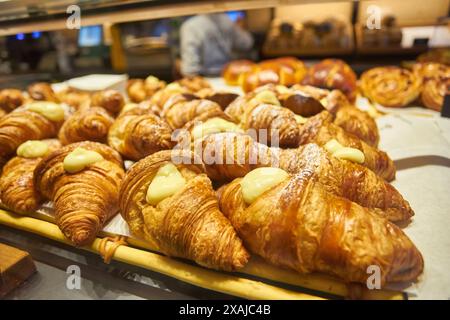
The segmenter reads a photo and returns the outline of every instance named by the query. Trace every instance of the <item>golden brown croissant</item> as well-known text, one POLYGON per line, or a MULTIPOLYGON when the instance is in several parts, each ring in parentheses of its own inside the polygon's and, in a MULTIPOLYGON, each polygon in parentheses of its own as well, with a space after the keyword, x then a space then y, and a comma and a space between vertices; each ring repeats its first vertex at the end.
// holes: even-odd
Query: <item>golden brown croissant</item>
POLYGON ((362 165, 370 169, 380 176, 388 181, 394 180, 396 170, 393 162, 386 153, 370 146, 355 136, 346 132, 345 130, 333 123, 332 115, 326 111, 323 112, 309 119, 306 123, 301 126, 300 133, 300 144, 315 143, 322 147, 333 138, 346 147, 356 148, 364 153, 364 161, 362 165))
POLYGON ((30 97, 34 100, 38 101, 42 101, 59 102, 59 100, 57 96, 49 83, 42 82, 38 82, 33 84, 28 87, 28 93, 30 97))
POLYGON ((0 199, 3 205, 4 205, 11 210, 18 213, 27 213, 34 212, 42 203, 42 198, 35 188, 33 180, 33 172, 42 157, 58 149, 61 145, 57 139, 40 140, 36 143, 42 143, 47 146, 46 149, 44 145, 42 152, 39 149, 40 154, 26 154, 26 152, 21 156, 17 156, 8 161, 4 167, 0 179, 0 199))
POLYGON ((364 72, 361 76, 360 81, 360 87, 362 94, 372 101, 380 104, 386 107, 393 107, 397 108, 406 106, 415 100, 420 95, 421 80, 418 76, 409 70, 393 66, 389 66, 387 67, 376 67, 364 72))
POLYGON ((22 105, 25 101, 25 99, 21 91, 17 89, 2 89, 4 90, 0 90, 0 110, 2 110, 6 113, 13 111, 13 110, 22 105))
POLYGON ((145 79, 130 79, 127 83, 127 92, 128 96, 132 102, 138 103, 143 101, 149 98, 156 92, 161 89, 165 87, 166 83, 153 76, 150 76, 145 79))
POLYGON ((252 170, 259 167, 279 166, 280 155, 276 151, 282 151, 278 149, 271 148, 262 143, 258 143, 248 134, 229 132, 224 133, 213 133, 196 142, 195 152, 203 161, 207 175, 214 181, 229 181, 237 178, 242 177, 252 170))
POLYGON ((125 112, 115 120, 110 129, 108 135, 108 144, 126 158, 133 160, 138 160, 158 151, 172 148, 175 143, 171 140, 172 130, 166 122, 152 113, 151 109, 139 108, 134 108, 125 112))
POLYGON ((238 98, 232 103, 229 106, 225 111, 231 118, 237 120, 244 130, 253 129, 260 133, 264 133, 259 130, 267 130, 267 135, 261 138, 266 139, 267 144, 271 145, 276 143, 273 138, 277 138, 280 147, 295 147, 299 145, 299 130, 297 121, 294 113, 288 109, 276 105, 260 102, 254 99, 248 100, 244 98, 242 99, 238 98))
POLYGON ((422 79, 421 102, 428 108, 437 111, 441 111, 444 101, 444 96, 450 92, 450 67, 437 63, 418 63, 414 65, 413 70, 416 75, 422 79))
POLYGON ((171 104, 166 103, 163 110, 163 117, 172 128, 173 129, 181 128, 187 123, 191 121, 202 114, 222 112, 222 108, 216 103, 212 101, 204 99, 197 99, 193 100, 183 99, 179 99, 179 101, 171 104))
POLYGON ((126 88, 127 94, 130 100, 135 103, 139 103, 143 101, 147 98, 147 94, 145 88, 145 83, 143 79, 129 79, 127 83, 127 87, 126 88))
MULTIPOLYGON (((58 131, 61 126, 64 119, 52 120, 37 112, 30 110, 28 106, 23 106, 0 118, 0 167, 13 155, 19 145, 28 140, 39 140, 56 137, 58 131)), ((42 104, 46 102, 38 102, 42 104)))
POLYGON ((77 111, 65 121, 60 130, 58 136, 62 144, 65 145, 76 142, 86 141, 95 141, 105 143, 107 139, 108 131, 115 119, 104 109, 100 107, 90 107, 92 108, 77 111))
POLYGON ((205 88, 198 91, 194 94, 201 99, 205 99, 210 100, 217 103, 224 110, 230 103, 236 99, 239 95, 231 92, 215 90, 211 88, 205 88))
POLYGON ((90 100, 91 96, 90 93, 85 92, 71 88, 67 88, 56 93, 57 96, 60 102, 66 103, 68 105, 74 108, 75 110, 86 109, 88 108, 90 104, 90 100))
POLYGON ((155 105, 159 106, 160 109, 163 109, 166 103, 172 104, 171 103, 173 102, 167 102, 174 96, 184 95, 187 97, 193 97, 192 92, 188 89, 187 88, 182 86, 178 83, 174 82, 169 84, 165 87, 159 90, 151 97, 150 102, 155 105))
MULTIPOLYGON (((379 142, 379 132, 375 120, 367 113, 357 108, 351 104, 343 93, 338 90, 328 90, 307 86, 294 85, 291 89, 293 97, 297 94, 305 95, 315 99, 321 103, 334 117, 334 122, 348 132, 358 137, 365 142, 373 147, 377 147, 379 142)), ((298 101, 298 99, 291 98, 291 105, 298 101)), ((283 104, 283 106, 287 107, 294 111, 291 106, 283 104)), ((319 112, 324 111, 316 108, 319 112)))
MULTIPOLYGON (((219 210, 217 201, 211 182, 205 174, 201 164, 194 164, 192 154, 169 150, 156 153, 141 160, 128 171, 121 187, 120 195, 120 205, 121 213, 129 225, 133 233, 155 242, 166 255, 190 259, 206 267, 223 270, 233 270, 243 267, 246 263, 249 256, 229 222, 219 210), (164 170, 173 170, 172 177, 176 176, 181 185, 173 180, 159 183, 160 188, 164 186, 164 191, 176 183, 176 188, 156 202, 149 201, 149 192, 155 180, 162 178, 158 175, 164 170)), ((162 176, 170 180, 171 174, 162 176)))
POLYGON ((289 176, 260 195, 249 205, 244 199, 244 188, 241 184, 244 179, 239 178, 219 190, 220 208, 229 219, 246 246, 251 252, 261 256, 272 264, 292 269, 302 273, 321 272, 336 276, 347 282, 357 282, 366 284, 369 276, 367 272, 369 266, 377 266, 381 272, 381 285, 390 282, 413 281, 423 272, 424 262, 421 254, 408 237, 396 226, 377 214, 350 201, 327 192, 315 177, 314 171, 304 170, 289 176))
POLYGON ((107 110, 110 114, 114 116, 120 113, 125 104, 124 97, 118 91, 114 90, 105 90, 97 93, 92 96, 91 102, 91 106, 101 107, 107 110))
POLYGON ((34 174, 34 183, 39 192, 46 198, 53 201, 56 215, 56 223, 66 237, 76 245, 81 246, 91 243, 107 221, 118 212, 119 187, 124 174, 122 159, 118 153, 106 145, 94 142, 81 142, 68 145, 55 151, 43 159, 36 168, 34 174), (75 160, 79 161, 81 155, 91 162, 83 163, 85 166, 75 167, 73 165, 79 165, 79 162, 71 163, 75 160), (69 157, 78 151, 77 155, 69 161, 69 157), (91 159, 94 153, 95 158, 91 159))
POLYGON ((330 193, 347 198, 365 207, 373 209, 391 221, 409 220, 414 214, 409 204, 394 187, 370 170, 356 163, 339 159, 333 156, 324 149, 315 144, 308 144, 295 149, 286 149, 270 148, 257 142, 248 135, 228 132, 212 134, 201 140, 202 148, 195 148, 197 156, 202 158, 208 175, 211 179, 220 181, 229 180, 243 176, 255 168, 268 166, 279 167, 292 174, 307 169, 316 173, 316 177, 330 193))
POLYGON ((211 86, 208 81, 204 78, 200 76, 195 76, 191 77, 185 77, 180 79, 176 81, 180 86, 184 87, 190 91, 190 92, 194 93, 201 90, 205 88, 211 88, 211 86))

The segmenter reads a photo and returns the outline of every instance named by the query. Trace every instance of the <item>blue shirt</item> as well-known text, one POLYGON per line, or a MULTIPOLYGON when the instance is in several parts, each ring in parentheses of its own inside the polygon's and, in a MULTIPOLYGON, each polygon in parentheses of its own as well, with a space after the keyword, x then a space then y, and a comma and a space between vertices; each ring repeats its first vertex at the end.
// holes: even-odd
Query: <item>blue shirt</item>
POLYGON ((180 31, 181 41, 181 56, 182 60, 181 67, 181 71, 185 76, 194 75, 219 75, 224 65, 232 59, 233 50, 238 50, 243 51, 251 49, 253 45, 253 39, 250 33, 244 30, 231 21, 225 13, 217 13, 206 15, 197 15, 187 20, 182 26, 180 31))

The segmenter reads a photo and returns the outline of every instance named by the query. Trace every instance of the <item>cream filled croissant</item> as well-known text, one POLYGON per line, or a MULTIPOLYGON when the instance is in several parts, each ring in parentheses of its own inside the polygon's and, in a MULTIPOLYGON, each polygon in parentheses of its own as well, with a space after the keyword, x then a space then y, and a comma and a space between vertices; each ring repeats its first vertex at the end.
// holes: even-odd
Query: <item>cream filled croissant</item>
POLYGON ((0 167, 11 157, 13 156, 18 146, 28 140, 38 140, 56 137, 57 133, 63 122, 65 117, 65 109, 58 103, 44 102, 33 102, 19 108, 0 118, 0 167))
POLYGON ((246 263, 249 256, 228 220, 223 215, 219 210, 217 200, 209 178, 204 174, 204 170, 200 161, 196 165, 193 156, 190 152, 171 151, 167 150, 156 153, 141 160, 131 167, 122 184, 120 194, 120 205, 121 213, 129 225, 132 232, 153 242, 167 255, 190 259, 201 265, 211 268, 223 270, 233 270, 243 267, 246 263))
POLYGON ((133 160, 138 160, 158 151, 172 148, 175 143, 171 140, 172 130, 164 120, 153 114, 151 109, 145 108, 134 108, 121 114, 115 121, 110 128, 108 135, 108 144, 120 153, 126 158, 133 160))
POLYGON ((306 170, 315 172, 315 176, 328 192, 348 199, 368 208, 371 208, 379 214, 394 222, 408 220, 415 214, 409 204, 393 186, 370 170, 354 162, 350 154, 341 154, 342 158, 337 157, 323 148, 311 143, 295 149, 286 149, 270 148, 253 140, 250 136, 243 134, 228 132, 211 134, 198 143, 202 144, 201 148, 196 148, 197 156, 202 158, 208 176, 215 180, 222 181, 242 177, 250 171, 259 167, 279 167, 291 174, 306 170))
POLYGON ((122 159, 116 151, 106 145, 94 142, 78 142, 58 149, 41 160, 34 172, 34 184, 42 196, 54 202, 56 223, 66 237, 77 246, 87 245, 92 242, 108 220, 118 212, 119 187, 124 174, 122 159))
POLYGON ((60 140, 64 145, 76 142, 85 141, 95 141, 105 143, 107 139, 108 132, 110 127, 114 121, 114 118, 104 109, 100 107, 93 107, 86 109, 77 111, 65 121, 60 130, 58 136, 60 140))
POLYGON ((381 284, 392 282, 413 281, 422 273, 424 265, 423 257, 409 238, 396 226, 377 214, 346 199, 329 193, 315 177, 315 171, 302 170, 292 176, 280 168, 259 168, 250 172, 243 178, 239 178, 219 190, 220 208, 229 219, 246 246, 251 252, 259 255, 274 265, 290 268, 302 273, 321 272, 339 277, 347 282, 367 283, 368 275, 367 268, 373 265, 379 267, 381 272, 381 284))
POLYGON ((34 170, 43 157, 56 150, 61 147, 61 143, 55 139, 48 139, 46 140, 29 140, 20 145, 17 151, 17 156, 8 161, 4 167, 0 179, 0 199, 3 205, 15 212, 20 213, 27 213, 34 212, 42 203, 42 197, 36 190, 33 179, 33 174, 34 170))
POLYGON ((363 154, 363 158, 359 163, 370 169, 380 176, 388 181, 394 181, 396 169, 393 162, 386 153, 370 146, 355 136, 348 133, 343 129, 333 123, 332 115, 325 111, 309 119, 300 129, 300 144, 315 143, 321 146, 325 146, 330 141, 334 139, 344 146, 359 149, 363 154))

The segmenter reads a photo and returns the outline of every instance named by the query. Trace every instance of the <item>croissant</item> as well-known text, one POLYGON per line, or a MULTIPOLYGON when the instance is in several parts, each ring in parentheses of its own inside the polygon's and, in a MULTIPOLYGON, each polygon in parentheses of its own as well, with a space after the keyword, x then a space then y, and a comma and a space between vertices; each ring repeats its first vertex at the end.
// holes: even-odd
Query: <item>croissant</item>
POLYGON ((61 145, 59 141, 55 139, 37 141, 41 148, 38 154, 29 153, 25 153, 20 156, 17 156, 9 160, 3 168, 0 178, 0 202, 12 211, 19 213, 24 213, 35 212, 42 203, 42 198, 39 193, 35 190, 33 179, 33 172, 42 157, 58 149, 61 145))
POLYGON ((59 102, 59 100, 57 96, 49 83, 42 82, 38 82, 33 84, 28 87, 28 93, 30 97, 34 100, 38 101, 42 101, 59 102))
POLYGON ((315 144, 308 144, 295 149, 285 149, 271 148, 257 142, 249 136, 237 133, 228 132, 211 134, 201 141, 202 148, 196 147, 196 153, 202 160, 205 165, 208 176, 213 180, 222 181, 242 177, 253 169, 261 167, 278 167, 292 174, 299 172, 306 169, 316 173, 316 177, 329 192, 338 196, 344 197, 365 207, 370 208, 394 222, 408 220, 415 214, 409 204, 394 187, 370 170, 356 163, 342 160, 333 156, 324 149, 315 144))
POLYGON ((243 267, 250 257, 229 222, 219 210, 217 200, 210 181, 205 174, 201 164, 194 164, 193 157, 189 152, 185 154, 181 151, 171 151, 167 150, 156 153, 141 160, 131 167, 127 173, 121 187, 120 195, 120 205, 121 213, 129 225, 133 233, 155 242, 166 255, 190 259, 201 265, 211 268, 223 270, 233 270, 243 267), (157 202, 153 202, 154 198, 149 198, 149 192, 155 180, 161 178, 159 174, 163 171, 170 171, 170 174, 162 176, 162 181, 158 181, 164 192, 172 187, 176 189, 169 191, 157 202))
POLYGON ((421 100, 425 107, 437 111, 441 111, 444 101, 444 96, 450 92, 450 67, 442 64, 434 63, 419 63, 414 65, 413 70, 416 75, 422 79, 422 83, 421 100))
POLYGON ((166 103, 163 110, 163 116, 172 129, 180 128, 190 121, 203 114, 209 113, 213 113, 222 112, 222 108, 216 103, 212 101, 204 99, 186 100, 188 99, 180 99, 180 101, 170 104, 166 103))
MULTIPOLYGON (((64 119, 64 114, 62 118, 53 120, 37 112, 30 110, 29 106, 23 106, 0 118, 0 167, 13 155, 19 145, 28 140, 40 140, 55 137, 64 119)), ((45 102, 38 102, 38 104, 47 103, 45 102)), ((36 105, 32 103, 31 105, 36 105)))
MULTIPOLYGON (((368 113, 361 110, 352 105, 351 104, 343 93, 338 90, 328 90, 307 86, 294 85, 291 89, 294 92, 293 95, 300 94, 309 96, 320 102, 326 110, 333 114, 334 118, 334 123, 341 127, 346 131, 356 136, 368 144, 373 147, 377 147, 380 139, 377 125, 375 121, 368 113)), ((298 101, 292 98, 291 104, 298 101)), ((316 114, 322 111, 318 107, 316 114)))
POLYGON ((159 90, 151 97, 150 102, 155 105, 159 106, 160 109, 163 109, 164 105, 169 101, 169 99, 176 95, 183 95, 187 97, 191 97, 193 98, 196 96, 193 96, 191 91, 185 87, 181 86, 179 83, 175 82, 169 84, 165 87, 159 90))
POLYGON ((161 89, 165 87, 166 83, 153 76, 148 76, 145 80, 141 79, 130 79, 127 83, 127 93, 131 101, 137 103, 141 102, 150 97, 156 92, 161 89))
POLYGON ((215 89, 209 88, 205 88, 196 92, 195 95, 201 99, 205 99, 210 100, 218 104, 224 110, 230 103, 236 99, 239 95, 231 92, 214 90, 215 89))
POLYGON ((172 148, 175 143, 171 140, 172 130, 166 122, 151 112, 151 109, 139 108, 134 108, 124 113, 115 120, 109 130, 108 137, 108 144, 126 158, 133 160, 138 160, 158 151, 172 148))
POLYGON ((76 110, 85 109, 89 108, 91 95, 89 93, 70 88, 59 91, 55 94, 57 95, 59 101, 65 103, 70 106, 74 108, 76 110))
POLYGON ((345 94, 350 102, 354 102, 356 99, 357 84, 356 86, 356 75, 349 65, 343 61, 338 59, 325 59, 310 68, 307 73, 302 82, 303 84, 317 87, 333 89, 338 89, 345 94))
POLYGON ((202 89, 207 88, 211 88, 211 86, 209 82, 204 78, 200 76, 194 76, 192 77, 185 77, 180 79, 175 82, 179 84, 179 85, 189 90, 189 92, 195 93, 196 92, 201 90, 202 89))
POLYGON ((413 281, 423 272, 424 262, 421 254, 408 237, 395 225, 368 209, 341 197, 328 193, 317 180, 313 171, 303 170, 294 175, 289 175, 258 196, 249 205, 245 200, 244 193, 249 186, 245 184, 245 179, 239 178, 219 190, 219 202, 221 210, 227 216, 246 246, 251 252, 259 255, 274 265, 290 268, 302 273, 321 272, 339 277, 347 282, 367 283, 369 266, 380 267, 381 285, 392 282, 413 281))
POLYGON ((340 127, 334 124, 331 115, 326 111, 323 112, 309 119, 300 129, 300 144, 315 143, 322 147, 328 142, 333 139, 337 140, 341 145, 348 147, 355 148, 363 152, 364 156, 364 162, 361 164, 370 169, 386 180, 391 181, 395 179, 395 174, 396 170, 393 162, 386 153, 370 146, 356 137, 346 132, 340 127))
POLYGON ((124 174, 122 159, 118 153, 106 145, 94 142, 79 142, 60 148, 44 158, 37 166, 34 172, 34 184, 42 196, 54 202, 56 218, 56 223, 66 237, 76 245, 81 246, 91 243, 108 220, 118 212, 119 187, 124 174), (71 163, 75 160, 79 159, 81 155, 90 161, 81 165, 77 162, 71 163), (69 159, 77 151, 75 159, 69 159))
POLYGON ((237 98, 225 111, 225 113, 239 122, 241 127, 245 130, 252 129, 262 133, 264 132, 259 130, 267 130, 267 134, 262 137, 258 137, 258 141, 261 138, 265 139, 269 145, 273 145, 275 141, 271 141, 276 137, 278 140, 279 147, 295 147, 299 145, 299 130, 297 121, 294 113, 288 109, 275 105, 262 102, 255 99, 248 101, 244 98, 242 99, 237 98))
POLYGON ((127 83, 126 91, 128 96, 131 101, 135 103, 139 103, 143 101, 147 98, 147 93, 145 89, 145 83, 143 79, 129 79, 127 83))
POLYGON ((114 90, 105 90, 97 93, 92 96, 91 102, 91 106, 101 107, 107 110, 110 114, 114 116, 120 113, 125 104, 124 97, 118 91, 114 90))
POLYGON ((377 103, 386 107, 391 107, 395 108, 404 107, 414 101, 420 95, 421 79, 411 71, 393 66, 389 66, 387 67, 376 67, 364 72, 361 76, 360 81, 360 87, 362 94, 372 101, 377 103))
POLYGON ((4 111, 6 113, 13 111, 13 110, 22 105, 25 101, 25 99, 21 91, 17 89, 2 89, 4 90, 0 90, 0 110, 4 111))
POLYGON ((85 141, 85 140, 105 143, 107 139, 108 131, 114 120, 108 113, 106 110, 100 107, 90 107, 92 108, 77 111, 66 120, 59 131, 58 137, 62 144, 66 145, 71 143, 85 141))

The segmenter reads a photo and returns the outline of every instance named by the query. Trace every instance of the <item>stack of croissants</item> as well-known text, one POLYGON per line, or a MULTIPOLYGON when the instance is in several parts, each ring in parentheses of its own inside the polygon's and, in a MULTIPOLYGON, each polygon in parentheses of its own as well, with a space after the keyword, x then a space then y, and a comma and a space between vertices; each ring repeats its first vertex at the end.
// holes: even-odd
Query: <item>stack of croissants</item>
POLYGON ((268 84, 253 89, 242 96, 214 89, 202 77, 186 78, 168 84, 152 76, 128 81, 127 97, 112 89, 90 94, 69 89, 55 93, 49 84, 39 83, 29 86, 27 94, 11 88, 0 91, 0 108, 5 114, 0 117, 0 198, 2 206, 21 214, 33 213, 46 201, 53 201, 56 223, 67 238, 76 246, 89 245, 110 219, 120 212, 133 235, 153 244, 165 255, 193 260, 200 265, 218 270, 235 271, 245 266, 251 255, 257 255, 274 265, 304 273, 319 272, 340 278, 346 282, 366 283, 368 266, 375 265, 381 269, 381 283, 415 281, 424 269, 423 256, 397 224, 410 220, 414 213, 409 204, 389 182, 395 178, 395 165, 387 154, 378 149, 379 135, 376 123, 369 115, 354 106, 351 90, 329 90, 307 85, 295 84, 291 86, 268 84), (251 130, 269 133, 265 136, 248 134, 251 130), (125 170, 124 159, 135 163, 125 170))
POLYGON ((228 85, 240 85, 245 92, 249 92, 262 85, 271 83, 289 86, 300 83, 304 85, 309 85, 326 89, 338 89, 346 95, 350 102, 354 102, 358 91, 372 102, 377 103, 385 107, 400 108, 413 104, 418 105, 437 111, 441 111, 445 96, 450 93, 450 66, 435 62, 417 62, 409 69, 396 66, 390 66, 376 67, 368 70, 361 75, 359 82, 356 75, 348 64, 338 59, 325 59, 308 69, 303 62, 295 58, 285 57, 263 61, 257 64, 247 60, 238 60, 230 63, 224 68, 223 77, 228 85))

